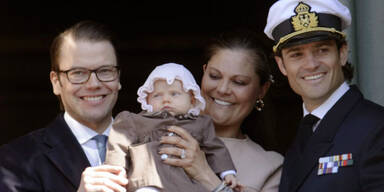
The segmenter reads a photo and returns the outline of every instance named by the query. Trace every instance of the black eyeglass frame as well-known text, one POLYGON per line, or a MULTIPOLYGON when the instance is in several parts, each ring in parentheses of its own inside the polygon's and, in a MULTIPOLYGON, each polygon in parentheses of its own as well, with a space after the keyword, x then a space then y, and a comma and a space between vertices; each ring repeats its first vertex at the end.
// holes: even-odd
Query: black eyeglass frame
POLYGON ((116 65, 117 66, 102 66, 96 69, 91 70, 86 68, 81 67, 77 67, 66 70, 59 70, 55 72, 59 73, 63 73, 67 75, 66 76, 69 82, 73 84, 83 84, 87 82, 88 82, 89 78, 90 78, 92 73, 95 73, 97 79, 101 82, 110 82, 114 81, 119 78, 120 74, 120 66, 116 65), (86 70, 88 73, 88 78, 80 82, 72 82, 68 75, 68 73, 74 70, 78 70, 79 69, 86 70), (113 79, 109 80, 101 80, 98 75, 98 71, 104 68, 112 68, 116 69, 116 75, 113 79))

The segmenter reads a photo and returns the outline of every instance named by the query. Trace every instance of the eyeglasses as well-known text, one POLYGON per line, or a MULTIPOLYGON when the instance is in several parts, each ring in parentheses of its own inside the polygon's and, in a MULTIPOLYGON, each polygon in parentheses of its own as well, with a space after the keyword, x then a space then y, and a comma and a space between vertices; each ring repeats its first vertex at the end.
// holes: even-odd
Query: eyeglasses
POLYGON ((65 73, 67 77, 68 80, 73 84, 80 84, 84 83, 88 81, 92 73, 95 73, 97 78, 100 82, 110 82, 116 80, 119 76, 119 66, 103 66, 96 69, 92 70, 85 68, 78 67, 63 71, 61 70, 57 71, 60 73, 65 73))

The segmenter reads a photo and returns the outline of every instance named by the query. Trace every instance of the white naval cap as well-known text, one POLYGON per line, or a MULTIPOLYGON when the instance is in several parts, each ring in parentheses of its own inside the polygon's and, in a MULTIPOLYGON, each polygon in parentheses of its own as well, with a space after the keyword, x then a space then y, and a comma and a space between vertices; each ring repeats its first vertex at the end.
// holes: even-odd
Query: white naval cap
POLYGON ((274 52, 276 52, 286 45, 292 45, 292 43, 299 44, 323 39, 328 36, 328 38, 335 37, 345 39, 345 34, 341 32, 351 24, 351 16, 348 8, 337 0, 280 0, 275 3, 272 6, 269 10, 266 27, 265 27, 264 32, 267 36, 275 41, 274 52))

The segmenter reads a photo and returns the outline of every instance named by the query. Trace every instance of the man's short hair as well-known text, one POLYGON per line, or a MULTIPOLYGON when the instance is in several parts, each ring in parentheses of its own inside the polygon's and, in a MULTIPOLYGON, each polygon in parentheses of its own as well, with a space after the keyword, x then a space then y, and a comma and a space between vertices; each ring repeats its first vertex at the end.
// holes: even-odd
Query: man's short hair
POLYGON ((113 46, 112 35, 108 28, 104 25, 93 21, 85 20, 87 21, 82 21, 77 23, 64 31, 57 36, 53 41, 51 45, 50 51, 51 67, 51 71, 55 71, 55 72, 59 71, 59 60, 61 52, 61 49, 67 37, 71 37, 76 41, 80 40, 84 40, 93 42, 106 41, 110 42, 113 46))

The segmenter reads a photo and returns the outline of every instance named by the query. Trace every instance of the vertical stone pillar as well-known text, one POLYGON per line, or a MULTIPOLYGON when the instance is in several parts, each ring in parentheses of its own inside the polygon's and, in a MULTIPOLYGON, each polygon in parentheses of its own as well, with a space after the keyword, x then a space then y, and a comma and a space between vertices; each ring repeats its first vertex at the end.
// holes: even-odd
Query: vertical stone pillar
POLYGON ((356 67, 357 71, 357 83, 364 94, 367 98, 384 106, 384 0, 350 0, 349 3, 354 5, 353 13, 355 36, 355 45, 352 51, 356 55, 357 63, 356 67))

